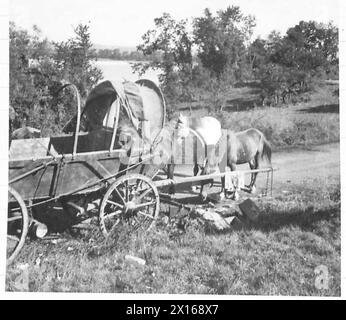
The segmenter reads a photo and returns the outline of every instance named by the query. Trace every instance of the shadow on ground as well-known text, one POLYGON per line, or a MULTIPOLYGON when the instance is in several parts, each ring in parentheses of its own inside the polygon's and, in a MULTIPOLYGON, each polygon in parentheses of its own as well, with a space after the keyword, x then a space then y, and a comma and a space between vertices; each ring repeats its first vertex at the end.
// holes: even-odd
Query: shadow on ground
POLYGON ((260 230, 264 232, 269 232, 278 230, 284 227, 290 226, 294 226, 306 231, 313 231, 315 224, 320 221, 335 221, 340 215, 340 207, 335 207, 331 208, 322 210, 314 211, 312 207, 304 211, 296 211, 291 213, 285 212, 278 212, 274 211, 267 214, 262 214, 257 222, 252 222, 248 228, 260 230))
POLYGON ((339 104, 329 104, 325 105, 320 105, 315 107, 309 108, 307 108, 299 110, 299 112, 304 113, 339 113, 339 104))

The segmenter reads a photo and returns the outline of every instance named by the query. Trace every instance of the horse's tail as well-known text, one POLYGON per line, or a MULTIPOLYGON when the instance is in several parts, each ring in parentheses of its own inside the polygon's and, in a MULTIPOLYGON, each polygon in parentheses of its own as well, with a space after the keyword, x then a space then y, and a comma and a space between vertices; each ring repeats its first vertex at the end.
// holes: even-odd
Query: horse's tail
POLYGON ((271 160, 272 152, 270 143, 268 141, 262 133, 262 144, 261 160, 266 159, 267 163, 271 166, 271 160))

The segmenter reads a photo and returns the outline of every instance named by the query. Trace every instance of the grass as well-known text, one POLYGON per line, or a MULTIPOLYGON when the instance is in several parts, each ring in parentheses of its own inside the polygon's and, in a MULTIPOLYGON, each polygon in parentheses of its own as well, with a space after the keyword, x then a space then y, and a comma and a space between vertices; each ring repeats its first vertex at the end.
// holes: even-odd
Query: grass
MULTIPOLYGON (((210 115, 219 119, 223 128, 229 128, 237 132, 251 127, 256 128, 262 131, 270 142, 275 150, 283 148, 299 146, 305 146, 335 142, 339 141, 339 134, 340 126, 338 108, 339 103, 338 97, 333 94, 335 90, 335 86, 323 86, 316 89, 310 96, 310 101, 278 107, 247 107, 257 99, 253 91, 248 88, 236 88, 229 91, 228 96, 238 103, 246 106, 244 111, 235 111, 235 108, 226 108, 222 111, 208 111, 209 105, 200 102, 197 110, 193 108, 192 115, 197 116, 210 115)), ((185 113, 189 113, 187 104, 180 106, 185 113)))
MULTIPOLYGON (((218 233, 209 232, 197 219, 189 218, 184 226, 166 225, 163 218, 154 230, 145 234, 134 234, 123 230, 116 241, 105 243, 97 228, 91 232, 74 235, 65 232, 63 239, 56 243, 45 240, 28 241, 14 264, 7 268, 6 287, 7 291, 80 292, 202 294, 340 296, 340 260, 341 242, 340 219, 340 177, 328 177, 328 180, 312 178, 299 184, 275 182, 276 191, 272 198, 260 198, 256 203, 261 210, 260 219, 255 223, 245 225, 240 230, 218 233), (327 289, 319 289, 316 285, 317 277, 316 268, 322 265, 327 267, 329 280, 327 289), (142 258, 147 262, 144 266, 127 262, 124 256, 129 254, 142 258)), ((339 141, 339 126, 338 99, 332 94, 334 87, 317 88, 309 102, 278 108, 252 108, 248 110, 235 112, 225 108, 223 112, 210 112, 221 120, 223 127, 231 128, 236 131, 254 127, 263 131, 275 149, 339 141)), ((236 100, 240 103, 243 96, 247 105, 254 96, 252 91, 239 88, 234 91, 236 100)), ((209 113, 204 108, 192 112, 199 116, 209 113)))
POLYGON ((8 268, 6 290, 17 291, 18 276, 24 272, 17 267, 27 262, 29 284, 24 290, 51 292, 61 291, 68 292, 112 292, 190 294, 224 294, 340 296, 340 188, 338 178, 327 186, 319 181, 311 181, 298 185, 293 185, 283 193, 276 193, 272 199, 264 198, 256 202, 262 211, 258 222, 245 226, 241 230, 219 233, 209 233, 199 221, 190 218, 184 230, 166 226, 162 223, 148 234, 128 234, 125 229, 119 236, 118 242, 105 244, 99 237, 97 230, 85 236, 73 237, 66 233, 64 240, 55 244, 50 241, 34 241, 27 243, 16 263, 8 268), (316 277, 315 268, 324 264, 328 269, 329 276, 328 289, 318 289, 315 285, 316 277), (128 253, 147 260, 144 266, 128 263, 124 258, 128 253))

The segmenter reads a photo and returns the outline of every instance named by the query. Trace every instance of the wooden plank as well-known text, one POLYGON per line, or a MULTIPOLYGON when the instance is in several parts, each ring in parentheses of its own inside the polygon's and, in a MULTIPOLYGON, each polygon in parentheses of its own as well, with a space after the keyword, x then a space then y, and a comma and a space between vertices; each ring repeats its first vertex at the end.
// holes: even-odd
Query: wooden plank
MULTIPOLYGON (((226 175, 226 171, 221 173, 217 173, 205 175, 194 176, 183 178, 167 179, 158 181, 154 181, 154 183, 157 187, 161 187, 171 185, 190 183, 194 182, 198 182, 206 180, 214 179, 222 177, 226 175)), ((240 172, 243 174, 247 174, 265 172, 272 172, 278 170, 275 168, 266 168, 262 169, 248 170, 236 171, 232 171, 227 173, 227 174, 237 176, 240 172)))

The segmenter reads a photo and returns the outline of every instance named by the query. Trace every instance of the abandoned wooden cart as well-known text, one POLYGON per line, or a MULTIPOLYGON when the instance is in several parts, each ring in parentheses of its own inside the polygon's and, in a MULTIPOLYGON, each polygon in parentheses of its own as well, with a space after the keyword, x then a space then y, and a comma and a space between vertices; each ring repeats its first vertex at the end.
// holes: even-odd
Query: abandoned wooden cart
MULTIPOLYGON (((97 212, 99 223, 102 233, 106 237, 125 222, 133 229, 142 228, 146 230, 152 227, 160 211, 160 196, 158 188, 184 183, 214 179, 225 175, 225 172, 194 177, 175 177, 170 174, 167 178, 155 179, 168 163, 158 164, 153 160, 159 152, 156 148, 160 141, 158 137, 166 122, 166 107, 164 98, 158 86, 150 80, 139 80, 134 83, 130 82, 116 83, 105 81, 96 86, 89 95, 82 111, 78 90, 74 85, 67 85, 75 90, 77 102, 77 114, 64 128, 65 135, 55 137, 12 140, 9 153, 9 165, 7 263, 11 263, 23 247, 29 228, 35 228, 39 236, 40 217, 36 212, 39 208, 48 204, 59 204, 63 210, 71 213, 72 224, 79 222, 91 212, 97 212), (143 141, 150 141, 139 146, 124 147, 119 128, 122 121, 129 123, 143 139, 143 141)), ((262 169, 269 173, 271 169, 262 169)))

